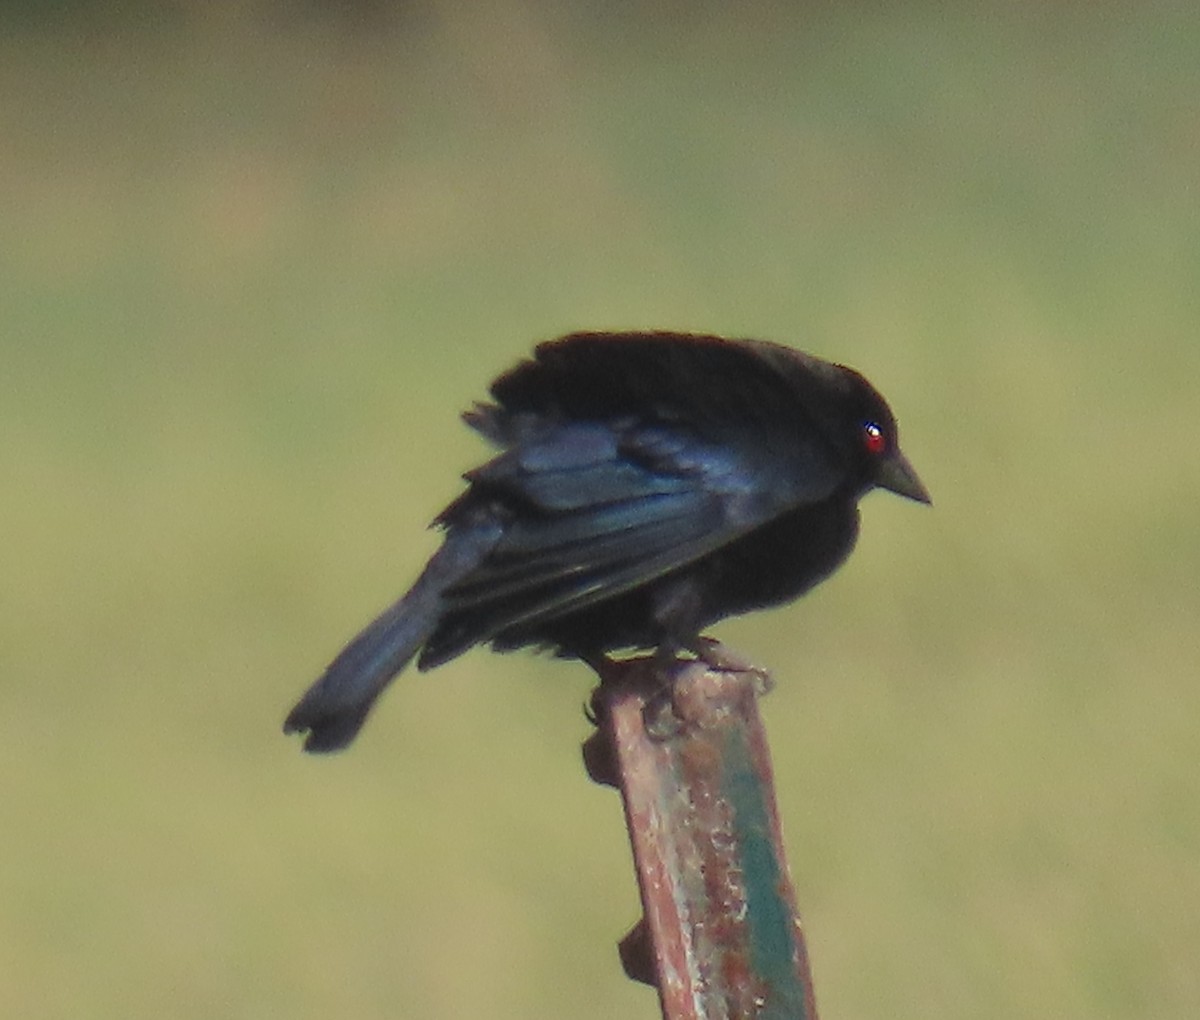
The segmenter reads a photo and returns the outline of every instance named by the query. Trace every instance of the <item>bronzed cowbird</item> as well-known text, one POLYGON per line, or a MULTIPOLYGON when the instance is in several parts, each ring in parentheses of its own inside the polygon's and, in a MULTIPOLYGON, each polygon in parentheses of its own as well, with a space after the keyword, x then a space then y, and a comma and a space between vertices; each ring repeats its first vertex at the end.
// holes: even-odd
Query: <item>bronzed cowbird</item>
POLYGON ((858 532, 858 499, 874 486, 929 503, 926 490, 899 448, 896 421, 882 396, 857 372, 772 342, 665 333, 578 333, 546 343, 491 385, 492 402, 477 404, 463 418, 501 450, 493 459, 466 474, 467 489, 435 519, 445 539, 409 592, 379 616, 340 653, 287 717, 285 732, 307 732, 305 750, 320 752, 342 749, 354 738, 379 694, 414 655, 421 670, 436 667, 481 642, 501 652, 532 644, 592 662, 612 651, 652 648, 669 657, 686 650, 704 657, 710 646, 700 631, 723 617, 795 599, 832 572, 850 553, 858 532))

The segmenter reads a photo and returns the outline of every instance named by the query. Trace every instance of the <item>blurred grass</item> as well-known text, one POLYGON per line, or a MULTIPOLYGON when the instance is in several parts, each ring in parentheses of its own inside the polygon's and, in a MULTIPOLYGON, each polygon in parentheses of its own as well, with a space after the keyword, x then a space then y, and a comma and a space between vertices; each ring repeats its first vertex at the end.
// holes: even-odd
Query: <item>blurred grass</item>
POLYGON ((898 408, 908 450, 938 500, 933 512, 871 496, 860 549, 843 572, 799 606, 724 625, 719 633, 775 668, 780 688, 766 701, 787 835, 826 1017, 1195 1017, 1200 1011, 1200 696, 1198 462, 1192 444, 1200 363, 1200 14, 1185 4, 672 6, 593 9, 513 0, 488 6, 194 4, 7 8, 0 14, 0 471, 0 530, 7 536, 0 623, 0 1007, 9 1016, 655 1016, 653 996, 621 977, 612 943, 637 916, 636 895, 616 798, 587 784, 576 757, 589 678, 579 666, 480 653, 399 684, 352 755, 309 761, 276 732, 284 710, 345 637, 404 586, 437 541, 422 530, 481 452, 455 416, 535 340, 578 327, 662 326, 781 338, 863 368, 898 408))

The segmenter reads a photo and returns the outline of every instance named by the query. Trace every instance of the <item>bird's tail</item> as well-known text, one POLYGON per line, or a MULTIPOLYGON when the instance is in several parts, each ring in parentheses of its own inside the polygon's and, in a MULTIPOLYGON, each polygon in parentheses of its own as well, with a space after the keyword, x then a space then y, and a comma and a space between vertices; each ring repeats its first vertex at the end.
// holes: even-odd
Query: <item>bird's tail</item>
POLYGON ((357 735, 376 700, 395 676, 404 668, 439 625, 442 611, 442 592, 476 567, 496 537, 486 528, 450 534, 440 550, 436 553, 410 591, 369 624, 332 662, 291 711, 284 723, 284 733, 307 732, 304 750, 319 753, 335 751, 346 747, 357 735))

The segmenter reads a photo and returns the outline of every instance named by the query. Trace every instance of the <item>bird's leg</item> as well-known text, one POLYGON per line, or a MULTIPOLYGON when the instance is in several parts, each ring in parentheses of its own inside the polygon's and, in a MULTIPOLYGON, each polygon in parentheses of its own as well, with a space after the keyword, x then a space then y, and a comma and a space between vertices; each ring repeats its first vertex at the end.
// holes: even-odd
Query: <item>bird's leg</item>
MULTIPOLYGON (((664 640, 654 651, 649 661, 651 668, 641 674, 653 680, 653 685, 644 689, 644 713, 648 731, 657 736, 667 736, 676 729, 671 712, 671 696, 673 679, 681 661, 677 655, 681 646, 677 641, 664 640)), ((601 651, 575 649, 572 653, 600 677, 600 683, 593 691, 583 710, 586 719, 599 730, 603 730, 607 712, 606 699, 608 689, 617 682, 631 663, 614 660, 601 651)))
POLYGON ((774 681, 768 670, 753 663, 740 653, 715 639, 704 635, 697 635, 688 648, 703 662, 711 668, 718 671, 751 675, 758 695, 765 695, 773 689, 774 681))
POLYGON ((646 695, 643 710, 643 718, 648 736, 657 740, 666 740, 680 732, 682 724, 674 709, 673 694, 674 679, 681 665, 679 654, 681 643, 665 637, 654 650, 652 658, 652 674, 658 685, 646 695))

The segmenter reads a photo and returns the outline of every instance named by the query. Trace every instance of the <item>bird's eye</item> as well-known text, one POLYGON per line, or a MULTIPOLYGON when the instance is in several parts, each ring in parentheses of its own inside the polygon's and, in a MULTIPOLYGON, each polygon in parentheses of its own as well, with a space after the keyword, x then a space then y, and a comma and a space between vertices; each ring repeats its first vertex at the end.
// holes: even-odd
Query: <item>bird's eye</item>
POLYGON ((886 439, 881 428, 875 422, 865 422, 862 429, 863 442, 868 454, 878 455, 884 452, 887 444, 886 439))

